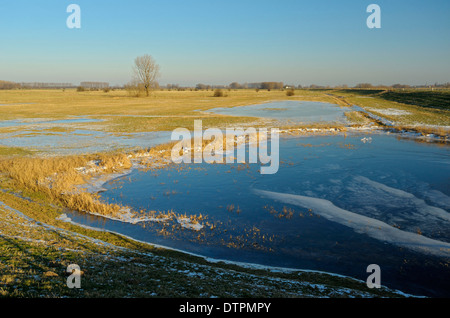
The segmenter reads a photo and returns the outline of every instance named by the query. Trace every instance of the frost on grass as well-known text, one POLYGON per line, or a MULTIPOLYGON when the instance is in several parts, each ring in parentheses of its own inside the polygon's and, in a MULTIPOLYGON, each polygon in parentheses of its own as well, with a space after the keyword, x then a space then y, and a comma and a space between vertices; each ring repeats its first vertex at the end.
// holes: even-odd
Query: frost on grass
POLYGON ((370 108, 366 108, 367 110, 377 112, 383 115, 394 116, 399 116, 410 115, 411 113, 407 111, 393 108, 381 109, 370 108))

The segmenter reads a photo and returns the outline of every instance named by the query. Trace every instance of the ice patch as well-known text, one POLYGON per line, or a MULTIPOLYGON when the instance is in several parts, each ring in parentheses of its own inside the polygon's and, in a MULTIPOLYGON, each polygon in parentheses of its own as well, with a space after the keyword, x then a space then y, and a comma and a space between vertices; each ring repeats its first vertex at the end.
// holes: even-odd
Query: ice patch
POLYGON ((315 213, 320 215, 331 221, 335 222, 354 229, 356 232, 367 235, 378 240, 390 243, 423 253, 437 256, 450 257, 450 243, 439 241, 414 233, 401 230, 396 228, 376 219, 365 216, 342 209, 336 206, 328 200, 298 195, 259 190, 255 189, 254 192, 260 196, 273 199, 282 202, 310 209, 315 213))
POLYGON ((431 190, 424 193, 424 197, 432 203, 446 209, 450 209, 450 197, 441 192, 437 190, 431 190))
MULTIPOLYGON (((423 200, 418 198, 414 195, 408 192, 399 189, 393 188, 378 182, 374 181, 362 176, 358 176, 353 179, 358 182, 366 185, 379 192, 383 192, 396 199, 406 201, 416 208, 422 217, 426 217, 428 214, 446 221, 450 221, 450 214, 444 210, 440 208, 429 205, 423 200)), ((374 196, 378 198, 380 196, 376 195, 374 196)), ((437 193, 432 193, 435 195, 437 193)))

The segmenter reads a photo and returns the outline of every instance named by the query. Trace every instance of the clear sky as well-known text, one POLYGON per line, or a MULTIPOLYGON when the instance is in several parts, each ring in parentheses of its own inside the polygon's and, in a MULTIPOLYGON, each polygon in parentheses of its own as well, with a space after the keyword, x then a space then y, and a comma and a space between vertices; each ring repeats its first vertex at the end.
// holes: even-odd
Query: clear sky
POLYGON ((334 85, 367 82, 374 84, 420 84, 450 81, 450 0, 444 0, 317 0, 311 1, 293 0, 94 0, 0 0, 0 80, 55 82, 105 81, 113 84, 123 84, 131 80, 134 57, 145 54, 153 55, 161 68, 160 84, 175 83, 182 85, 209 84, 228 84, 234 81, 241 82, 279 81, 297 85, 334 85), (73 2, 81 7, 81 29, 70 29, 66 26, 67 6, 73 2), (381 29, 368 29, 366 7, 373 2, 381 7, 381 29))

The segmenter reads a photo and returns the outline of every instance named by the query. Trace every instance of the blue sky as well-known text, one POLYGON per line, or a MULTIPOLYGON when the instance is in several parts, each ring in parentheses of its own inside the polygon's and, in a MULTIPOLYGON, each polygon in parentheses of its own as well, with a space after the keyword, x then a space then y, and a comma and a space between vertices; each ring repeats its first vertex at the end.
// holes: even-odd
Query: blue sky
POLYGON ((123 84, 131 80, 133 59, 142 54, 151 54, 161 67, 161 84, 176 83, 181 85, 210 84, 228 84, 234 81, 242 82, 278 81, 298 85, 334 85, 367 82, 375 84, 420 84, 450 81, 450 0, 419 1, 415 0, 317 0, 313 1, 291 0, 225 0, 179 0, 68 0, 10 1, 0 0, 0 80, 68 82, 77 84, 81 81, 106 81, 112 84, 123 84), (381 7, 381 29, 368 29, 366 7, 374 2, 381 7), (67 29, 67 6, 72 3, 81 6, 81 29, 67 29))

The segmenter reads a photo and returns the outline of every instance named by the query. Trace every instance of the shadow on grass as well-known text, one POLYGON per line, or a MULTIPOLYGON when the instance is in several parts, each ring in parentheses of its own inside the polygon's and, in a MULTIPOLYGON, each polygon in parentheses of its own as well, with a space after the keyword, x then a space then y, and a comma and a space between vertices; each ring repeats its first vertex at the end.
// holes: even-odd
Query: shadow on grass
POLYGON ((381 89, 346 89, 336 91, 336 93, 352 94, 362 96, 371 96, 390 101, 427 108, 446 110, 450 110, 450 91, 446 90, 438 91, 408 90, 402 91, 396 90, 396 91, 381 89))

